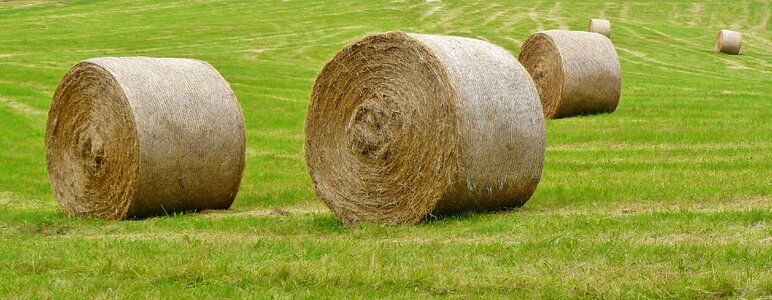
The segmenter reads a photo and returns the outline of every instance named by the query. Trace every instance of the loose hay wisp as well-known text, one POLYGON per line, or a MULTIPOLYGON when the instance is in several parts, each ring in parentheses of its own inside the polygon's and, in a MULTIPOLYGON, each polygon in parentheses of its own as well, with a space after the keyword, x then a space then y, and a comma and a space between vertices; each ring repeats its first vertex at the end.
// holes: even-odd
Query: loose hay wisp
POLYGON ((205 62, 187 59, 133 57, 129 58, 95 58, 78 63, 66 75, 56 90, 48 117, 46 133, 46 160, 54 194, 64 212, 76 215, 90 215, 110 219, 141 217, 191 210, 228 208, 236 195, 244 168, 245 142, 243 119, 239 105, 229 85, 215 69, 205 62))
POLYGON ((621 69, 618 57, 610 40, 604 36, 596 33, 576 31, 550 30, 533 34, 526 40, 521 49, 519 60, 531 75, 538 89, 545 116, 549 118, 559 118, 577 115, 614 111, 618 104, 621 91, 621 69))
POLYGON ((312 94, 306 122, 306 158, 317 196, 347 225, 365 221, 393 223, 416 223, 429 214, 444 214, 467 210, 481 210, 521 206, 529 199, 540 179, 545 150, 545 128, 537 91, 525 69, 504 49, 483 41, 458 37, 391 32, 369 36, 350 45, 336 54, 318 75, 312 94))

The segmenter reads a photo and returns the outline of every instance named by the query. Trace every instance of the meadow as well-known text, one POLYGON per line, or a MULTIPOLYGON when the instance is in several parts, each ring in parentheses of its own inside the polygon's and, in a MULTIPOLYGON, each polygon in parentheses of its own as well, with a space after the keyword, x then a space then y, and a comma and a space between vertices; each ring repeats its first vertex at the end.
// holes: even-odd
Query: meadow
POLYGON ((548 298, 772 298, 772 36, 769 1, 608 1, 429 1, 83 1, 0 1, 0 298, 297 298, 539 297, 548 298), (345 45, 370 33, 393 30, 465 36, 487 40, 516 53, 529 34, 546 29, 585 30, 590 18, 609 18, 623 73, 621 101, 615 113, 547 121, 547 150, 542 179, 534 195, 523 208, 497 213, 472 213, 432 219, 415 226, 363 225, 345 228, 314 195, 303 154, 304 120, 314 79, 326 61, 345 45), (234 89, 246 118, 247 164, 239 194, 230 210, 183 214, 121 222, 67 216, 59 211, 46 174, 44 136, 47 113, 56 85, 69 68, 81 60, 101 56, 185 57, 205 60, 217 68, 234 89), (721 28, 743 32, 741 56, 713 53, 714 37, 721 28))

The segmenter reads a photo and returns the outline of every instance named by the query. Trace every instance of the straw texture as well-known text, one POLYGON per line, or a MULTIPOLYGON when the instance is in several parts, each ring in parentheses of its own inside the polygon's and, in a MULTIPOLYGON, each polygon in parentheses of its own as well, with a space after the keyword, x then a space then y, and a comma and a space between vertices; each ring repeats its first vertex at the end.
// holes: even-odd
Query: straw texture
POLYGON ((559 118, 577 115, 614 111, 618 104, 621 91, 621 69, 616 52, 609 39, 602 35, 590 32, 551 30, 536 33, 530 36, 523 45, 518 59, 531 75, 538 89, 545 116, 549 118, 559 118))
POLYGON ((448 214, 466 210, 486 210, 521 206, 529 199, 540 179, 545 149, 545 128, 537 91, 524 68, 504 49, 480 40, 457 37, 391 32, 369 36, 341 50, 323 69, 315 82, 306 122, 306 158, 317 196, 348 226, 365 220, 388 223, 415 223, 430 215, 448 214))
POLYGON ((588 31, 591 32, 598 33, 610 38, 611 34, 611 25, 609 21, 604 19, 591 19, 588 26, 588 31))
POLYGON ((715 50, 718 54, 718 52, 735 55, 739 54, 740 52, 742 37, 741 33, 735 31, 727 30, 720 30, 716 39, 715 50))
POLYGON ((129 58, 95 58, 78 63, 65 76, 56 90, 48 117, 46 133, 46 160, 54 194, 64 212, 75 215, 88 215, 111 219, 143 217, 189 210, 226 209, 231 205, 237 192, 244 166, 245 152, 245 139, 243 119, 240 108, 228 84, 213 67, 202 61, 185 59, 133 57, 129 58))

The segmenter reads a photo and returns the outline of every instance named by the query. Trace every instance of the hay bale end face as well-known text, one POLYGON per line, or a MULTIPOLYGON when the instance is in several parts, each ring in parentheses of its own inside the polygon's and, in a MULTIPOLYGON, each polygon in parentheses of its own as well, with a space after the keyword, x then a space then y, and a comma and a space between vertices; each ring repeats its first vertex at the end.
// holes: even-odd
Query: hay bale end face
POLYGON ((558 118, 614 111, 618 104, 621 92, 621 69, 615 49, 609 39, 602 35, 588 32, 555 30, 551 30, 532 34, 522 46, 518 59, 531 75, 538 90, 545 116, 549 118, 558 118))
POLYGON ((229 208, 236 195, 244 168, 245 152, 245 139, 243 119, 239 105, 229 85, 212 66, 202 61, 185 59, 133 57, 129 58, 95 58, 78 63, 65 76, 56 90, 49 113, 45 139, 47 168, 55 196, 62 210, 68 214, 93 216, 110 219, 120 219, 167 214, 180 211, 229 208))
POLYGON ((483 210, 522 206, 533 193, 540 179, 545 150, 545 128, 537 91, 525 69, 504 49, 483 41, 458 37, 391 32, 369 36, 341 50, 323 69, 316 79, 306 121, 306 159, 317 196, 348 226, 363 221, 391 223, 415 223, 430 215, 447 214, 467 210, 483 210))
POLYGON ((735 31, 727 30, 720 30, 717 35, 715 47, 715 52, 720 53, 724 53, 734 55, 738 55, 740 52, 742 37, 741 33, 735 31))
POLYGON ((611 32, 611 25, 609 21, 604 19, 591 19, 588 26, 588 31, 591 32, 598 33, 610 38, 611 32))

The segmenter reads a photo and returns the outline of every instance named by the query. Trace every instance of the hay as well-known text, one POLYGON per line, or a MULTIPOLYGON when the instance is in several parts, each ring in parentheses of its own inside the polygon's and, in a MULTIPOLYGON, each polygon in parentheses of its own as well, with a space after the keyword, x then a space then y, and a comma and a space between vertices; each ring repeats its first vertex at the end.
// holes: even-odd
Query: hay
POLYGON ((179 211, 228 208, 236 195, 244 167, 245 141, 243 118, 235 97, 228 84, 213 67, 201 61, 185 59, 135 57, 131 58, 95 58, 78 63, 65 76, 56 90, 48 117, 46 133, 46 160, 54 194, 64 212, 74 215, 87 215, 110 219, 120 219, 167 214, 179 211))
POLYGON ((540 180, 545 150, 545 129, 537 92, 525 69, 504 49, 479 40, 457 37, 391 32, 369 36, 342 49, 323 69, 315 82, 306 122, 306 158, 317 196, 348 226, 364 220, 389 223, 416 223, 429 214, 439 215, 468 210, 484 210, 522 206, 529 198, 540 180))
POLYGON ((610 38, 611 32, 611 25, 609 21, 604 19, 591 19, 588 26, 588 31, 591 32, 598 33, 610 38))
POLYGON ((715 52, 720 53, 720 52, 735 55, 739 54, 741 45, 742 37, 741 33, 735 31, 727 30, 720 30, 717 36, 716 41, 715 48, 715 52))
POLYGON ((596 33, 573 31, 551 30, 532 34, 522 46, 519 60, 532 76, 538 90, 545 116, 549 118, 558 118, 586 114, 614 111, 618 104, 621 91, 621 69, 615 49, 608 38, 596 33))

